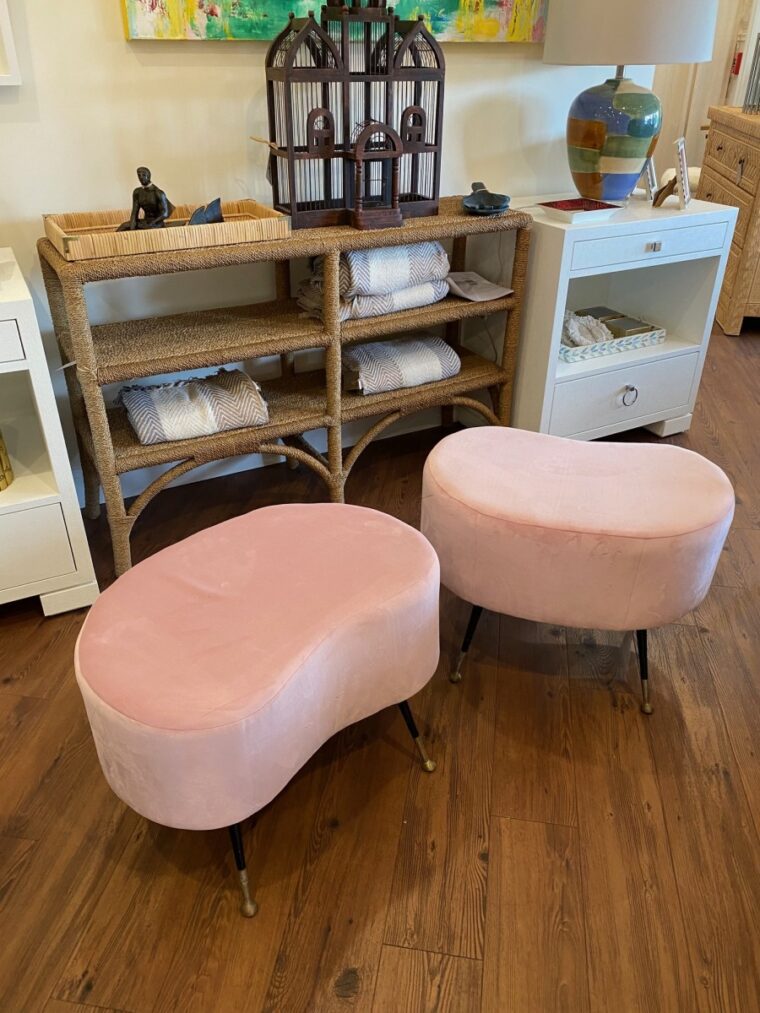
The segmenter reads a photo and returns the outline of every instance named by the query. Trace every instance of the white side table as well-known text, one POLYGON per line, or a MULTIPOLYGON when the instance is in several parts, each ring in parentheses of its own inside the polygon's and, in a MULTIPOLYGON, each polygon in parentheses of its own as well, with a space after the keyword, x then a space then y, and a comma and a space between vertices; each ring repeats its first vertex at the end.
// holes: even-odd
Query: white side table
POLYGON ((99 594, 45 355, 31 297, 11 250, 0 248, 0 424, 15 476, 10 486, 0 493, 0 603, 39 595, 44 614, 49 615, 90 605, 99 594))
POLYGON ((532 207, 544 197, 514 200, 513 207, 529 209, 535 218, 516 382, 513 426, 530 430, 581 439, 593 439, 643 425, 662 437, 689 429, 737 215, 735 208, 693 200, 683 212, 672 197, 663 208, 655 209, 643 198, 635 197, 609 220, 587 224, 565 224, 532 207), (600 304, 667 329, 665 343, 570 364, 559 359, 564 312, 600 304))

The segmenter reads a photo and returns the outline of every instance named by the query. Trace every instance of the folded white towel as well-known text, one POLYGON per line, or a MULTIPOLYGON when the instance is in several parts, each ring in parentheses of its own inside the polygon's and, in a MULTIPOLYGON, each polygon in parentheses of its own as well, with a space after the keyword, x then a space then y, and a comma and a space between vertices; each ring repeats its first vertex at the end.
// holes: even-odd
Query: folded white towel
POLYGON ((147 445, 202 436, 235 429, 260 426, 268 423, 268 407, 257 384, 241 370, 220 370, 216 375, 164 384, 126 387, 121 390, 119 400, 127 410, 129 420, 141 444, 147 445))
POLYGON ((443 380, 456 375, 461 371, 461 360, 454 350, 443 339, 433 336, 420 335, 419 337, 350 346, 342 351, 342 360, 344 387, 349 390, 359 390, 365 395, 411 387, 443 380))
MULTIPOLYGON (((400 289, 412 288, 428 282, 445 280, 450 269, 449 257, 440 242, 434 241, 424 243, 374 249, 351 251, 341 255, 339 279, 341 297, 370 296, 390 294, 400 289)), ((316 287, 323 288, 323 257, 315 258, 313 280, 316 287)))
MULTIPOLYGON (((382 295, 358 296, 351 298, 341 298, 339 304, 339 321, 361 319, 398 312, 432 304, 446 297, 449 291, 449 282, 436 280, 382 295)), ((313 279, 301 286, 298 296, 298 303, 309 315, 322 318, 323 292, 313 279)))

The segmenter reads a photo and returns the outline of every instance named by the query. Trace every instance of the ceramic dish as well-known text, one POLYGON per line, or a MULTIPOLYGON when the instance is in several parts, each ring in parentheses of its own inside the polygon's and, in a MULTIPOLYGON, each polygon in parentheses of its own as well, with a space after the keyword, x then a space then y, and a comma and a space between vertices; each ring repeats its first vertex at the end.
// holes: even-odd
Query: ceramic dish
POLYGON ((466 211, 472 214, 484 216, 489 216, 501 214, 508 210, 511 198, 507 195, 491 193, 483 183, 473 183, 472 188, 472 193, 463 199, 463 205, 466 211))

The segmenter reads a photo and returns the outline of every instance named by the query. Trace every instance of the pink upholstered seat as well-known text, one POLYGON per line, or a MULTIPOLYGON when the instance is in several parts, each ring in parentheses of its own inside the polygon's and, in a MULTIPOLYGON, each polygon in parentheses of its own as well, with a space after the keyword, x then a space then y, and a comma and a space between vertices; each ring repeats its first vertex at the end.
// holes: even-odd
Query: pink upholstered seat
POLYGON ((147 559, 119 579, 92 607, 77 644, 76 671, 105 775, 117 795, 142 815, 167 826, 207 830, 237 823, 269 802, 325 740, 343 727, 415 694, 431 677, 437 667, 439 568, 434 551, 419 533, 388 515, 350 505, 283 505, 259 510, 202 532, 147 559))
POLYGON ((592 629, 643 630, 672 622, 693 609, 707 593, 733 516, 734 496, 730 482, 719 468, 693 452, 667 445, 575 441, 506 428, 484 427, 459 432, 444 439, 430 454, 424 470, 422 529, 439 554, 443 583, 468 602, 499 612, 533 620, 592 629))

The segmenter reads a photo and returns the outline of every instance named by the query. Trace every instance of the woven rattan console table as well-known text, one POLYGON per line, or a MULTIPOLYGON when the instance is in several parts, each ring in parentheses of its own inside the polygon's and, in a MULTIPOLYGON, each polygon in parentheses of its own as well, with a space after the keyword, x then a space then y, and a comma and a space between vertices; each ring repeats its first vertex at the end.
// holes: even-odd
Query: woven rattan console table
POLYGON ((175 478, 209 461, 255 452, 279 455, 310 466, 327 484, 332 501, 343 501, 345 481, 359 455, 374 437, 402 416, 430 407, 461 405, 473 408, 493 424, 509 424, 531 219, 526 212, 508 212, 492 219, 463 214, 459 197, 442 199, 439 216, 411 219, 400 228, 364 231, 343 227, 303 230, 283 239, 210 248, 68 262, 46 238, 37 243, 56 335, 64 361, 76 363, 65 371, 84 472, 87 517, 98 517, 101 484, 107 507, 117 575, 131 567, 130 533, 135 520, 152 498, 175 478), (451 297, 430 306, 368 319, 339 322, 339 254, 351 250, 453 238, 452 269, 464 270, 468 235, 517 231, 511 284, 515 294, 486 303, 474 303, 451 297), (123 408, 107 406, 101 388, 105 384, 280 354, 283 366, 281 378, 261 383, 271 411, 268 425, 148 446, 140 445, 123 408), (93 326, 88 319, 84 285, 95 282, 215 268, 257 262, 275 263, 277 300, 248 306, 223 308, 93 326), (345 344, 444 324, 462 359, 462 370, 454 379, 371 396, 341 392, 341 348, 345 344), (324 321, 305 318, 291 295, 289 260, 319 255, 325 256, 324 321), (500 365, 458 346, 461 321, 504 311, 508 313, 500 365), (126 507, 118 476, 133 470, 167 463, 173 465, 126 507), (382 416, 344 457, 341 436, 342 423, 372 416, 382 416), (316 372, 294 373, 292 353, 315 348, 325 349, 325 369, 316 372), (320 454, 303 436, 322 427, 327 431, 327 456, 320 454), (491 405, 468 395, 489 389, 491 405))

